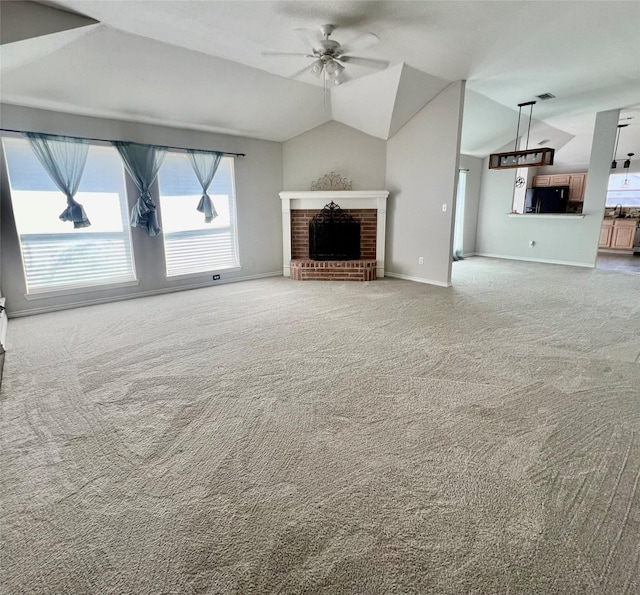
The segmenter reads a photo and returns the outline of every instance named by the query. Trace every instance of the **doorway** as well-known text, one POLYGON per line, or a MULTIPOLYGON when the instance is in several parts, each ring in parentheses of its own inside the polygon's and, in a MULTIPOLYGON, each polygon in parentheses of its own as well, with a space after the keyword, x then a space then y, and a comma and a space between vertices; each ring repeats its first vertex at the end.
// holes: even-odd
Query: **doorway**
POLYGON ((458 179, 456 197, 453 242, 453 261, 463 260, 464 250, 464 217, 465 205, 466 183, 466 177, 469 169, 460 169, 458 179))

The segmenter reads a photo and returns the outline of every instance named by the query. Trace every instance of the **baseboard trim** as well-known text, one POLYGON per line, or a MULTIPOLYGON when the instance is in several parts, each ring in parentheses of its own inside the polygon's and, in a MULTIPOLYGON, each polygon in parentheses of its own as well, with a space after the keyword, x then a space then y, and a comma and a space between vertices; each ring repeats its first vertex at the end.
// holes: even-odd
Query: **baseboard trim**
POLYGON ((149 297, 166 294, 196 289, 209 288, 224 284, 260 279, 264 278, 282 276, 282 271, 277 271, 227 279, 223 279, 214 282, 210 281, 201 283, 165 288, 120 296, 81 301, 26 310, 11 311, 8 318, 15 318, 89 306, 116 302, 145 297, 149 297))
POLYGON ((634 250, 632 249, 628 250, 624 249, 607 249, 599 248, 597 253, 616 254, 628 255, 632 255, 634 254, 634 250))
POLYGON ((570 266, 574 266, 586 268, 594 268, 594 265, 571 261, 567 261, 548 259, 538 259, 503 255, 487 253, 476 252, 475 255, 485 257, 520 261, 531 262, 546 264, 552 264, 570 266))
POLYGON ((451 283, 446 283, 439 281, 416 277, 406 275, 402 274, 385 271, 385 276, 410 281, 442 287, 451 287, 451 283))

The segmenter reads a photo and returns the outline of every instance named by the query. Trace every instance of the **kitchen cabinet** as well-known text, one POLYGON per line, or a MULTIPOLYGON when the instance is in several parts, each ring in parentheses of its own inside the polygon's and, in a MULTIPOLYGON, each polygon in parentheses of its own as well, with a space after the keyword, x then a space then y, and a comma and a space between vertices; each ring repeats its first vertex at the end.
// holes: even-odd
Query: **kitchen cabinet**
POLYGON ((631 250, 633 248, 637 225, 635 220, 630 221, 620 220, 614 221, 613 235, 611 241, 611 248, 631 250))
POLYGON ((571 175, 569 174, 564 174, 560 175, 551 175, 551 186, 566 186, 570 185, 571 175))
POLYGON ((599 248, 609 248, 611 245, 611 240, 613 233, 613 220, 604 220, 602 224, 601 229, 599 241, 599 248))
POLYGON ((570 192, 569 197, 569 201, 575 201, 584 202, 584 192, 585 188, 586 174, 582 173, 583 174, 571 174, 569 182, 570 192))
POLYGON ((569 201, 580 202, 584 201, 584 194, 586 177, 586 173, 577 173, 573 174, 565 174, 543 175, 533 176, 532 187, 569 186, 570 190, 569 201))
POLYGON ((634 246, 634 242, 638 223, 635 219, 605 219, 602 224, 599 242, 599 248, 606 248, 624 250, 632 250, 634 246))
POLYGON ((551 175, 539 175, 533 177, 532 187, 536 188, 537 187, 547 187, 551 186, 551 175))

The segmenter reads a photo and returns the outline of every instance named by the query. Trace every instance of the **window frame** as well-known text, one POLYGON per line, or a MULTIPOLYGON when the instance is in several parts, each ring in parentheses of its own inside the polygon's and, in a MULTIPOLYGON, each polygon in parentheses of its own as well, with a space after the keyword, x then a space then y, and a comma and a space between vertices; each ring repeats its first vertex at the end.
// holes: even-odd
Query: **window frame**
MULTIPOLYGON (((122 230, 111 232, 93 232, 83 228, 59 234, 53 233, 35 233, 27 234, 21 233, 16 219, 14 201, 16 192, 21 192, 25 190, 14 190, 13 186, 6 141, 12 142, 19 141, 28 144, 27 140, 21 135, 12 133, 6 133, 1 136, 2 148, 7 175, 7 184, 9 191, 9 202, 11 210, 19 253, 25 291, 24 296, 27 300, 47 299, 53 297, 105 291, 126 287, 131 287, 139 285, 140 281, 137 274, 135 254, 131 229, 128 219, 130 207, 128 198, 126 177, 124 166, 118 156, 119 166, 118 194, 121 212, 122 230), (76 282, 63 283, 57 285, 53 284, 34 288, 29 286, 23 241, 23 236, 43 236, 76 238, 83 234, 95 234, 97 240, 98 234, 113 234, 121 237, 129 246, 125 248, 130 266, 131 276, 100 280, 84 278, 76 282)), ((100 150, 111 149, 117 154, 116 150, 108 143, 91 141, 89 145, 89 152, 96 149, 100 150)), ((60 194, 59 211, 63 211, 65 204, 64 194, 56 187, 54 191, 60 194)), ((82 190, 82 179, 76 197, 82 205, 82 193, 91 191, 82 190)), ((36 189, 32 192, 51 192, 51 189, 43 190, 36 189)), ((65 222, 64 226, 72 226, 71 222, 65 222)), ((43 170, 43 174, 48 178, 48 174, 43 170)))
MULTIPOLYGON (((235 168, 235 158, 224 154, 216 175, 217 176, 224 161, 228 161, 230 170, 229 176, 230 186, 229 226, 224 228, 214 227, 187 230, 180 232, 166 232, 163 222, 163 212, 162 205, 163 197, 160 178, 163 168, 159 171, 157 183, 158 195, 158 208, 162 230, 162 236, 164 261, 164 272, 166 281, 176 281, 194 278, 199 278, 221 272, 236 272, 241 271, 238 230, 236 183, 235 168), (213 230, 231 230, 232 244, 232 249, 234 260, 233 264, 211 267, 206 267, 197 271, 189 271, 170 274, 168 264, 166 239, 177 233, 198 235, 198 231, 205 235, 212 235, 213 230)), ((202 194, 202 190, 194 173, 193 178, 198 188, 197 194, 189 195, 193 199, 194 203, 184 206, 196 212, 203 219, 205 215, 196 211, 197 202, 202 194)), ((186 153, 180 151, 168 151, 167 158, 183 158, 188 164, 189 169, 191 169, 186 153)), ((216 194, 212 190, 215 183, 215 177, 208 191, 213 201, 216 194)), ((165 167, 166 162, 161 166, 165 167)))

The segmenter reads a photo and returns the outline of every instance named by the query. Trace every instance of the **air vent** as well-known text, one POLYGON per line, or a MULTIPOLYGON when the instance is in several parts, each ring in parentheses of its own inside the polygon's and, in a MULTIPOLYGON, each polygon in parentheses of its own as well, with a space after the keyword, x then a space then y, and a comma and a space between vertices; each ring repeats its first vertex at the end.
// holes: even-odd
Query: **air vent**
POLYGON ((552 139, 544 139, 537 144, 541 146, 547 144, 552 139))
POLYGON ((556 96, 550 93, 545 93, 535 96, 542 101, 544 101, 552 99, 556 97, 556 96))

